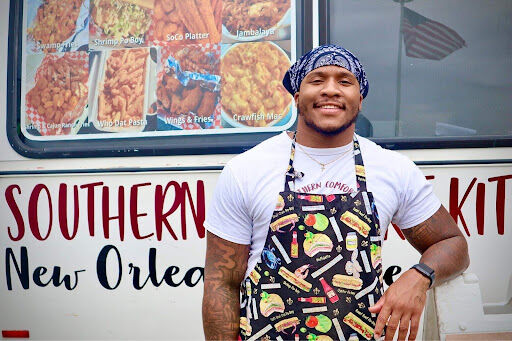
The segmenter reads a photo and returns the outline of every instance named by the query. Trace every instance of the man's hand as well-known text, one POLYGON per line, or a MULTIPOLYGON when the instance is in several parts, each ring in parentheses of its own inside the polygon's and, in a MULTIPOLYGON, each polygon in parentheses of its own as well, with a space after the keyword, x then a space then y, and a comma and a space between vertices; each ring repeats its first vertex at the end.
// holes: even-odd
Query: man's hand
MULTIPOLYGON (((469 266, 469 260, 467 242, 456 224, 445 208, 442 205, 434 215, 422 223, 410 228, 401 231, 412 246, 422 254, 420 262, 426 264, 435 271, 435 279, 434 286, 459 275, 469 266)), ((381 336, 383 328, 387 324, 385 340, 392 340, 398 327, 399 332, 398 340, 405 340, 410 323, 410 330, 409 341, 416 338, 420 317, 426 301, 426 293, 431 281, 414 269, 410 269, 400 276, 398 280, 387 289, 384 296, 369 310, 374 313, 379 313, 375 330, 375 339, 381 336)))
POLYGON ((410 327, 409 339, 413 341, 416 337, 422 312, 426 301, 426 293, 430 284, 430 280, 422 275, 414 269, 410 269, 401 276, 386 291, 379 301, 373 306, 369 308, 370 312, 379 314, 375 328, 374 336, 377 340, 381 335, 385 325, 387 324, 385 340, 392 340, 397 328, 399 331, 398 336, 398 340, 405 340, 410 327))

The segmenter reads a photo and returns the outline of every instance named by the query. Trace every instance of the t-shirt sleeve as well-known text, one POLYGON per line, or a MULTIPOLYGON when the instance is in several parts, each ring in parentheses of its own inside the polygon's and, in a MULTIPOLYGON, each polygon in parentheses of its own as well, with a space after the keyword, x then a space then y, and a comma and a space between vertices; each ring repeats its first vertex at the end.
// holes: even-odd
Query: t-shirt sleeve
POLYGON ((228 163, 224 168, 220 175, 207 212, 204 225, 207 230, 221 238, 235 243, 247 245, 251 244, 252 226, 252 220, 249 215, 241 188, 228 163))
POLYGON ((400 193, 400 200, 397 211, 393 217, 392 222, 399 226, 400 228, 405 229, 416 226, 429 218, 438 210, 441 205, 439 200, 433 191, 433 187, 418 167, 409 159, 404 157, 404 162, 402 169, 402 187, 400 193))

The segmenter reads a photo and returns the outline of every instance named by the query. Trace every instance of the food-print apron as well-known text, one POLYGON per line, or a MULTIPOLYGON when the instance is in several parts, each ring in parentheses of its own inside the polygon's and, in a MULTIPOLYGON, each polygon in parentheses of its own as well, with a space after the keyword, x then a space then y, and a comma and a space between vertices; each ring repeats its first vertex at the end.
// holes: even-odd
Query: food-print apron
POLYGON ((243 340, 351 340, 372 340, 377 316, 369 312, 368 307, 377 302, 383 293, 382 281, 381 242, 378 215, 373 196, 366 188, 365 170, 358 140, 354 137, 354 155, 357 184, 357 191, 349 194, 320 195, 294 192, 294 179, 301 174, 294 170, 295 138, 292 143, 290 162, 285 178, 285 190, 279 194, 276 208, 273 214, 262 254, 255 267, 241 284, 239 337, 243 340))

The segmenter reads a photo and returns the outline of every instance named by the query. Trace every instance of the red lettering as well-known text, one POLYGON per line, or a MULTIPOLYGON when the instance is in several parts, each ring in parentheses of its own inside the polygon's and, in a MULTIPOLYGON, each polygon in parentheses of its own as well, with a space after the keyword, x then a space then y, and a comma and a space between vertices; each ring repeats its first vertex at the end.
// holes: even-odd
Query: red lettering
POLYGON ((203 181, 199 180, 197 182, 197 193, 196 197, 197 201, 197 212, 190 191, 189 186, 187 182, 182 182, 183 198, 183 202, 181 208, 182 237, 186 241, 186 211, 185 213, 186 205, 186 197, 190 203, 191 208, 194 221, 197 233, 200 239, 205 237, 205 230, 203 225, 205 218, 205 200, 204 185, 203 181), (185 194, 187 195, 185 198, 185 194))
POLYGON ((497 181, 496 204, 496 212, 497 226, 498 234, 503 235, 504 233, 504 218, 505 198, 506 180, 512 179, 512 173, 511 175, 507 175, 489 178, 488 181, 491 182, 497 181))
POLYGON ((394 229, 397 233, 400 238, 400 239, 405 240, 405 237, 402 232, 400 228, 396 224, 392 223, 391 225, 392 225, 394 229))
POLYGON ((143 236, 140 235, 139 227, 138 222, 138 217, 147 216, 147 213, 138 213, 137 209, 138 201, 138 188, 144 186, 148 186, 152 183, 142 183, 140 184, 136 184, 131 187, 130 192, 130 218, 131 226, 133 234, 136 239, 143 239, 151 237, 154 233, 143 236))
POLYGON ((109 232, 110 228, 109 224, 110 220, 118 220, 119 231, 120 235, 120 240, 123 241, 124 239, 125 208, 124 205, 124 187, 119 185, 118 192, 118 216, 109 216, 109 187, 105 185, 102 189, 102 217, 104 237, 109 240, 109 232))
POLYGON ((29 200, 28 213, 28 218, 31 231, 35 238, 41 241, 45 240, 49 237, 51 230, 53 217, 51 197, 49 190, 44 184, 37 184, 34 188, 32 192, 29 200), (38 203, 40 194, 43 190, 45 191, 48 199, 49 215, 49 222, 48 231, 45 237, 42 237, 39 229, 38 210, 38 203))
POLYGON ((484 230, 485 214, 484 216, 485 210, 485 184, 481 183, 478 183, 477 186, 476 209, 476 214, 477 232, 480 236, 484 234, 484 230))
POLYGON ((94 189, 95 187, 103 185, 103 182, 95 182, 97 183, 93 183, 82 185, 80 187, 81 189, 86 188, 87 190, 87 206, 88 218, 89 234, 90 236, 94 236, 95 215, 94 194, 94 189))
POLYGON ((450 197, 449 201, 450 209, 450 213, 457 224, 459 216, 467 236, 471 236, 469 231, 463 215, 461 209, 473 187, 476 182, 477 178, 473 178, 473 179, 468 187, 465 192, 460 203, 458 199, 459 189, 459 178, 451 178, 450 187, 450 197))
POLYGON ((17 237, 12 235, 11 231, 11 227, 8 227, 8 232, 9 238, 13 241, 17 241, 22 239, 24 235, 25 231, 25 227, 23 217, 17 204, 14 198, 13 192, 15 188, 18 192, 18 194, 21 194, 21 188, 17 185, 11 185, 6 188, 5 195, 6 201, 15 219, 17 225, 18 231, 17 237))
POLYGON ((179 240, 178 239, 171 226, 167 219, 167 217, 173 213, 178 207, 182 201, 182 192, 179 184, 175 181, 171 181, 166 184, 164 191, 161 185, 157 185, 155 189, 155 226, 157 238, 159 242, 162 238, 162 225, 163 223, 171 235, 175 240, 179 240), (163 207, 166 195, 168 190, 170 186, 174 187, 175 195, 173 204, 169 210, 165 213, 163 213, 163 207))
POLYGON ((427 180, 431 180, 436 178, 435 177, 434 175, 428 175, 426 176, 425 176, 427 180))
POLYGON ((68 229, 67 212, 67 184, 61 183, 59 187, 58 209, 60 230, 64 238, 68 240, 72 240, 76 235, 78 230, 79 222, 79 207, 78 190, 78 186, 76 185, 73 186, 74 200, 74 218, 73 231, 70 236, 68 229))

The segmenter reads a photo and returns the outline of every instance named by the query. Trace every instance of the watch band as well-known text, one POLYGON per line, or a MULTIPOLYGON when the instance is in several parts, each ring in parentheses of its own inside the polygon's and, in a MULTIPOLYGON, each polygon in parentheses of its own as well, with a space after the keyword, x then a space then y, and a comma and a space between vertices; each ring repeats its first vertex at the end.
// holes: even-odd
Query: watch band
POLYGON ((416 270, 424 276, 428 278, 429 278, 430 282, 429 288, 431 288, 433 284, 435 279, 435 275, 434 270, 425 264, 423 263, 419 263, 414 265, 410 268, 416 270))

